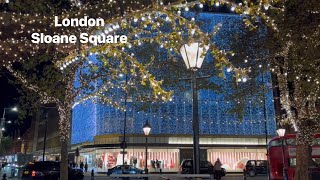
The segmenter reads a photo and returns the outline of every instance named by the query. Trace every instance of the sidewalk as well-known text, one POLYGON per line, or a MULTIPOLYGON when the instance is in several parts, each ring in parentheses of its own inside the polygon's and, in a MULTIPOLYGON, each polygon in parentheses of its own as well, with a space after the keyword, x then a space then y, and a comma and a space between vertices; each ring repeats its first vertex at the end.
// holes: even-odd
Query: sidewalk
MULTIPOLYGON (((19 180, 19 178, 17 177, 9 177, 12 175, 8 174, 5 174, 7 175, 7 179, 10 180, 19 180)), ((3 172, 1 170, 0 172, 0 179, 2 180, 3 176, 3 172)))

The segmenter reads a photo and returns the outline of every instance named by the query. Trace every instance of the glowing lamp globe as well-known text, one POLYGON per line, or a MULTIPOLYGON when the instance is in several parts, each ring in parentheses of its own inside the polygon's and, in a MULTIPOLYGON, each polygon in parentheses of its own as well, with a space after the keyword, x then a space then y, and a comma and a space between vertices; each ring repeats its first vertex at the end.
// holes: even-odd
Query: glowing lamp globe
POLYGON ((146 122, 143 127, 144 134, 147 136, 148 136, 151 130, 151 127, 148 122, 146 122))
POLYGON ((201 66, 204 60, 205 55, 208 49, 208 46, 204 45, 201 45, 200 42, 194 42, 189 45, 190 44, 183 44, 180 49, 180 52, 184 61, 186 65, 187 69, 195 70, 201 68, 201 66))
POLYGON ((280 128, 282 129, 279 129, 276 131, 278 135, 278 136, 283 137, 285 135, 285 131, 287 130, 280 128))
POLYGON ((12 110, 13 111, 17 112, 18 110, 18 108, 17 107, 13 107, 12 110))

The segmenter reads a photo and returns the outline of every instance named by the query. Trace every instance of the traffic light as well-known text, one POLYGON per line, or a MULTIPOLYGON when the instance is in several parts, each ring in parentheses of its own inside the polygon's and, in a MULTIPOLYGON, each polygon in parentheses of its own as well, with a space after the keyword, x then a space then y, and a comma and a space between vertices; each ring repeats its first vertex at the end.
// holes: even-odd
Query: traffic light
POLYGON ((80 155, 78 146, 75 151, 75 156, 79 156, 80 155))

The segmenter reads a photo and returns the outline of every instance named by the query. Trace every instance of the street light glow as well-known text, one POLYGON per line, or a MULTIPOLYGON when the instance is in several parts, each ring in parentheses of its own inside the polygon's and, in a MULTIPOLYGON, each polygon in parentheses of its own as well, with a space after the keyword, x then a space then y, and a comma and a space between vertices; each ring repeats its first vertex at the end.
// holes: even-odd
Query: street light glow
POLYGON ((286 130, 282 128, 280 129, 279 129, 276 131, 278 135, 278 136, 282 137, 286 134, 285 133, 286 130))
POLYGON ((245 77, 243 78, 242 79, 243 82, 247 82, 247 78, 245 77))
POLYGON ((13 107, 12 110, 13 111, 17 112, 18 110, 18 108, 17 107, 13 107))
POLYGON ((151 130, 151 127, 147 121, 146 123, 143 127, 144 134, 147 136, 148 136, 151 130))
POLYGON ((180 51, 181 54, 186 65, 187 69, 194 69, 201 68, 201 66, 204 60, 204 54, 206 54, 208 47, 209 46, 204 45, 204 46, 199 43, 199 42, 195 42, 191 44, 185 44, 181 46, 180 51))

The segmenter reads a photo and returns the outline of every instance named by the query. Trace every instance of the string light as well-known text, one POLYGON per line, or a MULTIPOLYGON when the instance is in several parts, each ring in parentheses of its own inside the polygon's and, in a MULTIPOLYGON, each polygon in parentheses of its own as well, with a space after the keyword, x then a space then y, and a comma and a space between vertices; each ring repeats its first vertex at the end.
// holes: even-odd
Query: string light
MULTIPOLYGON (((179 16, 181 10, 188 11, 198 4, 201 9, 204 6, 198 2, 192 2, 181 5, 180 3, 175 3, 164 5, 161 0, 160 6, 156 6, 152 9, 148 8, 141 8, 140 1, 131 1, 124 4, 128 7, 123 18, 112 16, 115 12, 114 5, 116 1, 111 0, 108 2, 100 2, 99 5, 91 5, 81 4, 81 1, 71 1, 77 6, 75 10, 71 12, 66 11, 61 13, 61 17, 67 18, 75 15, 80 17, 87 13, 99 17, 106 17, 111 18, 106 20, 111 26, 102 30, 107 34, 115 31, 122 27, 132 30, 134 35, 147 32, 141 27, 148 27, 149 23, 154 21, 158 27, 162 25, 161 18, 152 18, 155 17, 161 17, 152 12, 160 12, 167 15, 167 19, 176 19, 191 26, 191 34, 206 36, 204 33, 201 33, 200 28, 179 16), (134 26, 130 26, 132 21, 140 25, 134 26), (150 13, 147 21, 144 12, 150 13), (178 12, 178 18, 175 13, 178 12)), ((26 61, 37 54, 36 53, 46 48, 45 46, 33 44, 29 41, 30 33, 35 31, 46 32, 49 27, 56 34, 69 34, 78 30, 70 30, 66 28, 54 28, 52 24, 53 20, 51 16, 47 16, 39 13, 31 14, 20 14, 13 12, 1 12, 0 17, 1 22, 0 33, 2 39, 0 46, 0 54, 2 58, 1 64, 14 72, 11 68, 12 63, 16 61, 26 61), (6 32, 5 27, 12 27, 16 30, 6 32), (13 21, 5 21, 5 19, 10 19, 13 21)), ((284 12, 284 5, 282 8, 274 7, 274 1, 259 1, 255 4, 236 4, 232 1, 222 0, 214 1, 216 6, 224 5, 230 8, 231 11, 235 11, 240 14, 247 14, 254 19, 258 17, 265 21, 267 25, 278 32, 277 24, 265 11, 270 9, 277 10, 284 12)), ((74 51, 78 47, 74 44, 59 44, 52 47, 53 53, 61 52, 70 55, 62 60, 55 60, 58 68, 65 72, 72 69, 77 63, 76 56, 74 51)), ((284 107, 287 111, 289 121, 294 124, 293 115, 289 114, 293 105, 289 99, 288 90, 285 86, 290 75, 286 72, 281 74, 278 68, 273 68, 272 71, 276 72, 279 77, 279 86, 282 92, 281 97, 284 107)), ((133 46, 152 41, 159 43, 161 48, 165 48, 171 51, 176 51, 176 46, 179 42, 172 42, 164 43, 162 38, 167 39, 171 34, 161 37, 157 36, 149 39, 142 39, 133 42, 133 46)), ((225 58, 218 58, 217 61, 224 65, 222 67, 232 67, 235 73, 237 80, 243 81, 243 70, 236 68, 225 58)), ((144 72, 146 71, 141 64, 135 61, 134 66, 141 72, 148 77, 143 83, 150 82, 154 88, 159 88, 161 83, 155 80, 149 79, 150 73, 144 72)), ((101 46, 98 54, 104 54, 106 49, 111 48, 111 52, 106 54, 113 54, 116 56, 128 50, 119 46, 101 46)), ((62 108, 65 104, 60 103, 61 109, 60 115, 65 117, 61 121, 60 125, 62 131, 68 131, 68 120, 64 119, 69 115, 67 110, 62 108)), ((226 57, 226 53, 221 52, 217 47, 211 45, 210 49, 216 57, 226 57)), ((311 77, 305 77, 298 73, 300 78, 295 80, 298 81, 305 78, 309 82, 317 82, 314 84, 319 84, 319 80, 311 77)), ((22 77, 17 74, 14 75, 28 85, 30 89, 38 91, 37 88, 31 85, 22 77)), ((183 35, 179 26, 173 24, 175 29, 171 32, 177 33, 179 37, 183 35)), ((249 18, 246 22, 246 26, 254 27, 249 18)), ((136 60, 131 53, 126 53, 126 57, 131 57, 131 60, 136 60)), ((92 51, 86 44, 80 48, 92 51)), ((62 132, 63 137, 68 138, 67 132, 62 132)), ((85 29, 90 32, 98 31, 94 29, 85 29)), ((309 98, 310 104, 314 103, 313 98, 309 98)), ((80 52, 84 57, 86 52, 80 52)), ((70 108, 72 106, 67 104, 66 108, 70 108)), ((6 3, 12 3, 8 0, 5 0, 6 3)), ((312 119, 316 116, 313 112, 312 119)), ((212 1, 202 1, 206 3, 212 1)), ((262 64, 258 66, 262 69, 262 64)), ((301 93, 297 98, 301 98, 301 93)), ((230 72, 231 68, 226 70, 230 72)), ((157 90, 154 94, 158 94, 157 90)), ((162 92, 167 95, 165 91, 162 92)))
MULTIPOLYGON (((51 22, 53 23, 52 16, 41 15, 37 13, 33 14, 22 14, 14 13, 13 17, 10 13, 4 13, 0 15, 0 19, 7 16, 13 19, 13 21, 2 21, 3 27, 9 26, 14 27, 16 26, 11 22, 18 23, 23 30, 19 29, 19 31, 13 31, 12 34, 21 34, 24 38, 28 38, 31 36, 24 34, 33 32, 29 28, 39 27, 38 30, 40 32, 46 32, 49 24, 51 30, 53 30, 53 33, 60 34, 70 34, 74 31, 67 28, 55 29, 54 28, 51 22)), ((89 4, 81 4, 81 1, 75 0, 71 2, 76 6, 76 10, 71 13, 66 9, 61 14, 62 18, 67 18, 70 16, 81 16, 89 12, 97 12, 94 14, 98 17, 110 17, 115 1, 109 1, 108 3, 100 2, 99 5, 89 4)), ((238 13, 246 13, 250 12, 253 17, 258 16, 270 23, 268 25, 272 26, 273 29, 277 30, 276 25, 273 20, 258 8, 253 6, 261 6, 268 5, 268 7, 272 7, 273 2, 269 1, 264 3, 257 3, 258 5, 253 4, 252 7, 242 6, 242 3, 236 4, 230 1, 224 0, 219 0, 214 3, 227 6, 234 11, 236 7, 238 13), (250 8, 250 11, 249 11, 245 8, 250 8)), ((204 4, 197 2, 187 2, 182 6, 178 3, 173 3, 165 5, 160 1, 160 6, 153 6, 154 10, 157 11, 156 8, 163 10, 170 11, 172 6, 176 9, 181 13, 181 9, 185 9, 185 11, 188 11, 196 5, 201 8, 204 4)), ((137 13, 139 15, 134 15, 136 22, 139 16, 143 19, 145 19, 140 11, 141 11, 140 1, 136 0, 137 1, 124 2, 124 6, 131 8, 125 8, 125 14, 129 17, 131 12, 133 14, 137 13)), ((42 48, 42 47, 38 45, 32 44, 21 39, 16 39, 12 41, 16 45, 17 49, 24 49, 24 52, 30 52, 31 55, 42 48), (23 44, 17 41, 25 41, 25 43, 23 44)), ((19 54, 15 57, 13 51, 5 51, 6 48, 11 43, 7 41, 3 41, 6 47, 3 46, 3 51, 7 55, 3 58, 1 63, 5 65, 8 62, 7 59, 13 59, 13 62, 24 58, 19 54)), ((67 44, 69 45, 60 45, 54 48, 57 52, 68 52, 72 51, 77 48, 74 45, 67 44)), ((142 10, 143 12, 151 8, 150 7, 146 8, 143 5, 142 10)), ((117 19, 114 15, 112 17, 110 22, 117 19)), ((203 1, 203 3, 208 3, 212 0, 206 0, 208 1, 203 1)), ((114 28, 110 29, 117 29, 117 24, 114 28)), ((92 17, 94 15, 90 13, 92 17)))

